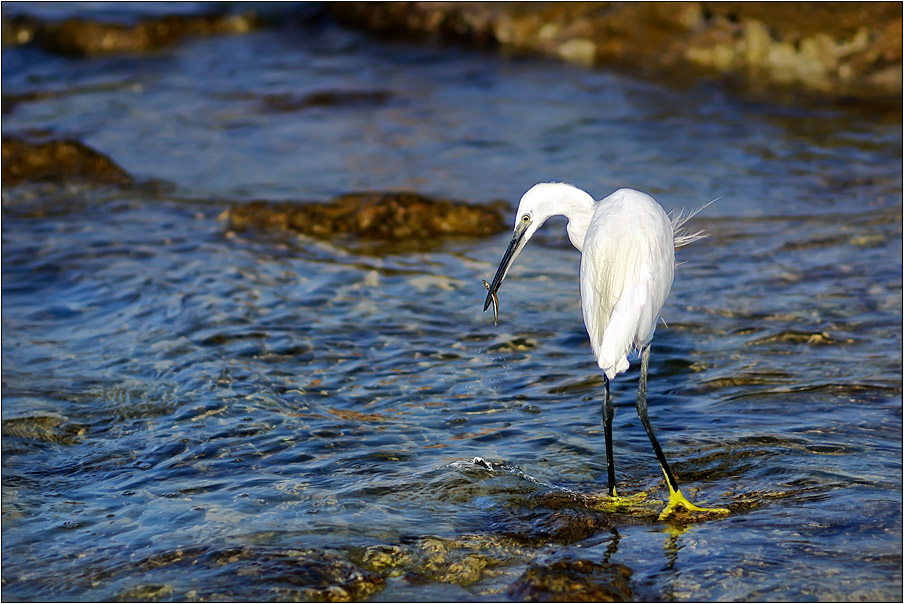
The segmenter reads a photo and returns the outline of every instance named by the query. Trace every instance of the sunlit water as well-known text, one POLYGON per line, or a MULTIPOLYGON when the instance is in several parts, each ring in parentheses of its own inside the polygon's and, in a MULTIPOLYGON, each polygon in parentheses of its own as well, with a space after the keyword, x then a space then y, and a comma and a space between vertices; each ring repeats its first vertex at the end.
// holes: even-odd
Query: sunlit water
POLYGON ((202 39, 149 55, 68 60, 26 48, 3 48, 3 93, 91 86, 39 102, 23 103, 3 117, 4 133, 38 129, 78 137, 109 155, 139 179, 172 183, 125 190, 6 190, 2 225, 3 593, 9 599, 361 599, 505 599, 526 567, 577 558, 625 566, 633 599, 887 600, 901 594, 901 127, 829 108, 780 106, 732 97, 706 85, 677 90, 601 71, 456 49, 381 42, 337 28, 295 26, 243 36, 202 39), (680 251, 675 284, 653 343, 649 392, 651 419, 686 493, 697 501, 732 508, 729 517, 680 526, 655 519, 667 496, 651 447, 633 411, 636 367, 614 381, 616 466, 621 493, 648 492, 647 510, 610 514, 581 497, 605 492, 605 461, 599 407, 602 386, 581 321, 577 253, 569 246, 561 220, 552 220, 516 263, 500 293, 500 325, 482 311, 482 297, 508 236, 440 241, 414 252, 284 236, 232 235, 219 216, 230 200, 315 199, 360 189, 409 189, 478 202, 500 197, 515 204, 522 191, 541 180, 571 181, 601 197, 619 186, 641 187, 670 209, 722 198, 693 222, 711 236, 680 251), (262 94, 381 89, 393 95, 385 104, 274 111, 260 101, 262 94))

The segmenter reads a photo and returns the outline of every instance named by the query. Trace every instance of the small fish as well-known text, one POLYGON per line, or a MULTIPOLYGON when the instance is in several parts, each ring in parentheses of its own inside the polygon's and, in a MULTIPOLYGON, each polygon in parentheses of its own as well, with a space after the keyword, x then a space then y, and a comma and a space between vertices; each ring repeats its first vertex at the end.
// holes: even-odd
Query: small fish
MULTIPOLYGON (((498 298, 496 292, 492 292, 493 307, 494 319, 494 325, 498 325, 498 298)), ((481 280, 488 292, 490 289, 490 284, 485 280, 481 280)))

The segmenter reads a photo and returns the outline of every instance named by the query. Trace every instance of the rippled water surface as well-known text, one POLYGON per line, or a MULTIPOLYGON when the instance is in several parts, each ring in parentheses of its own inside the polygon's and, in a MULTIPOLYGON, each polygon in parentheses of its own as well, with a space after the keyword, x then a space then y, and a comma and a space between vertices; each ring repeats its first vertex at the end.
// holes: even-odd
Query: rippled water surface
POLYGON ((79 138, 110 156, 145 185, 123 189, 21 187, 4 191, 2 233, 3 598, 64 600, 357 599, 396 600, 523 599, 528 575, 560 563, 595 562, 598 574, 569 573, 579 582, 619 583, 622 596, 640 600, 884 600, 900 598, 902 553, 901 278, 901 124, 831 107, 783 106, 701 85, 678 90, 612 73, 446 47, 380 41, 330 25, 294 24, 241 36, 198 39, 153 54, 70 60, 23 47, 3 49, 3 92, 58 91, 40 101, 20 103, 3 116, 4 132, 43 131, 79 138), (635 412, 636 366, 613 382, 616 469, 622 494, 647 492, 646 504, 614 512, 604 504, 605 460, 599 406, 603 384, 583 328, 577 279, 579 254, 569 246, 561 219, 550 221, 521 256, 500 292, 500 325, 481 309, 485 289, 509 237, 449 239, 406 248, 229 232, 221 211, 241 199, 322 199, 349 191, 406 189, 478 202, 502 197, 513 206, 526 188, 541 180, 568 180, 600 197, 623 185, 648 190, 669 210, 721 198, 694 221, 710 237, 680 251, 675 284, 653 344, 649 396, 651 419, 684 489, 692 499, 730 508, 730 516, 688 524, 657 520, 668 493, 635 412), (270 94, 298 95, 327 90, 388 91, 386 102, 280 110, 265 102, 270 94))

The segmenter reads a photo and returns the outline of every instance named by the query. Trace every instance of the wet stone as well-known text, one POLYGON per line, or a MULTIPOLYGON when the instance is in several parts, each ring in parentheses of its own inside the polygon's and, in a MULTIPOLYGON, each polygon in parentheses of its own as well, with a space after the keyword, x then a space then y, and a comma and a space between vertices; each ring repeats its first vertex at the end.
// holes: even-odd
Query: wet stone
POLYGON ((566 559, 548 563, 535 563, 530 565, 514 584, 509 587, 507 594, 514 599, 535 602, 612 602, 629 600, 634 596, 631 587, 631 570, 622 564, 602 563, 580 559, 566 559))
POLYGON ((33 142, 5 135, 2 139, 2 178, 4 187, 16 185, 27 182, 48 181, 57 183, 75 181, 101 185, 110 184, 132 184, 132 177, 108 157, 79 141, 72 139, 53 140, 44 142, 33 142))
POLYGON ((486 236, 506 229, 499 204, 474 205, 448 199, 438 199, 411 192, 363 192, 338 196, 326 203, 271 202, 258 201, 233 205, 227 212, 230 230, 239 232, 251 229, 264 230, 290 231, 321 238, 327 238, 342 234, 370 240, 396 240, 423 239, 441 236, 486 236))
POLYGON ((143 19, 134 24, 111 23, 80 18, 73 18, 58 22, 46 21, 24 16, 3 20, 4 39, 18 44, 33 43, 45 50, 69 56, 86 56, 106 54, 147 52, 169 46, 188 36, 199 36, 246 33, 256 28, 259 22, 253 14, 235 15, 177 15, 143 19))

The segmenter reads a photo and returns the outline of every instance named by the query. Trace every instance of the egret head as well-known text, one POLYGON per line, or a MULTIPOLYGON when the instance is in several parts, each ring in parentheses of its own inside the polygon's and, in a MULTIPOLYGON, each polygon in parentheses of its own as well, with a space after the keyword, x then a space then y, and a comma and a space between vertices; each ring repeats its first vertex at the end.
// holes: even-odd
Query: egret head
POLYGON ((494 277, 485 301, 484 311, 488 308, 494 295, 498 290, 510 267, 538 228, 551 216, 555 214, 551 205, 554 201, 553 188, 563 185, 556 183, 540 183, 528 190, 521 198, 515 220, 512 238, 505 252, 494 277))

